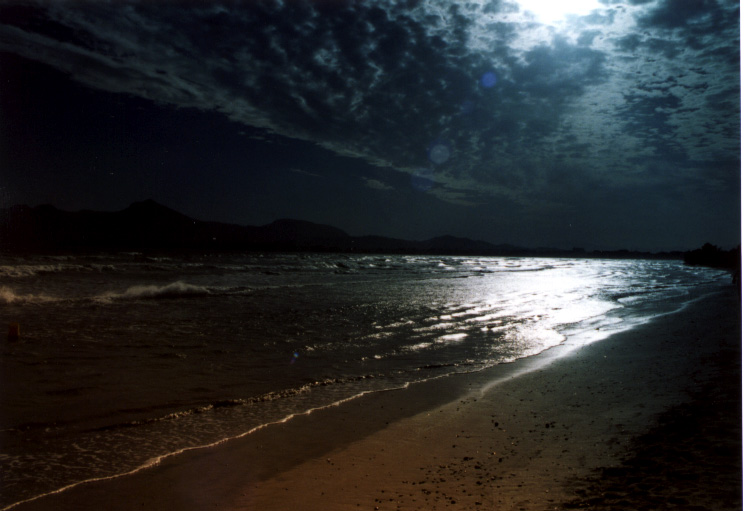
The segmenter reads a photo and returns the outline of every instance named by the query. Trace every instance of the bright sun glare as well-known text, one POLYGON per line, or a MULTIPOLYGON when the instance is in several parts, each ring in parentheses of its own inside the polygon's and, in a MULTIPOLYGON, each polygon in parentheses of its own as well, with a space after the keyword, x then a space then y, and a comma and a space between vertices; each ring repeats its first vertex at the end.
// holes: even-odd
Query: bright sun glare
POLYGON ((531 12, 540 22, 548 24, 555 23, 563 20, 566 16, 573 15, 588 15, 592 10, 602 7, 597 0, 517 0, 522 10, 531 12))

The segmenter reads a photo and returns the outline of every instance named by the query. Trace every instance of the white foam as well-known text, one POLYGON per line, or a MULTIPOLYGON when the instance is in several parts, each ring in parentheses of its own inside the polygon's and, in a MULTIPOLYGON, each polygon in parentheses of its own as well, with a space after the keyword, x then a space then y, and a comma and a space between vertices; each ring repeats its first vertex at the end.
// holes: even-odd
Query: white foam
MULTIPOLYGON (((93 478, 75 482, 55 490, 13 503, 1 509, 0 511, 8 511, 22 504, 32 502, 44 497, 61 493, 81 485, 94 482, 112 480, 134 474, 158 465, 166 459, 188 452, 216 447, 225 443, 245 437, 269 426, 283 424, 297 417, 309 415, 317 411, 336 407, 376 391, 371 390, 361 392, 352 396, 338 400, 328 405, 321 406, 290 414, 279 420, 258 425, 236 436, 222 439, 206 445, 183 448, 166 454, 154 457, 138 467, 123 473, 93 478)), ((399 387, 384 390, 386 391, 409 388, 410 383, 406 383, 399 387)))
POLYGON ((189 284, 182 281, 178 281, 165 285, 141 285, 131 286, 123 292, 109 292, 98 295, 95 300, 105 302, 114 300, 129 299, 143 299, 166 298, 172 298, 205 295, 210 294, 210 290, 206 287, 189 284))
POLYGON ((33 295, 35 294, 19 294, 12 289, 6 286, 0 286, 0 303, 7 304, 17 304, 40 303, 44 303, 58 301, 58 298, 53 297, 43 294, 33 295))

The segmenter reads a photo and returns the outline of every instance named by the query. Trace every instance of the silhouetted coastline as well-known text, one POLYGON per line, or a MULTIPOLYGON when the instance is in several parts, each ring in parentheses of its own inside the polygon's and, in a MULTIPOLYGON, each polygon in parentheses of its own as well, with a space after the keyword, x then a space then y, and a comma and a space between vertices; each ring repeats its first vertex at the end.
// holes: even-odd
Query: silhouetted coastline
POLYGON ((182 250, 366 253, 557 257, 635 259, 679 259, 689 263, 732 269, 731 261, 737 259, 732 251, 726 252, 708 245, 690 252, 673 251, 655 253, 622 249, 588 251, 581 248, 564 249, 549 247, 528 248, 506 244, 498 244, 452 236, 441 236, 422 241, 405 240, 380 236, 353 236, 335 227, 300 220, 282 219, 263 226, 248 226, 197 220, 150 200, 134 203, 124 210, 113 212, 103 212, 87 210, 72 212, 60 210, 50 205, 31 207, 23 205, 0 210, 0 250, 14 253, 48 251, 129 250, 161 251, 182 250))
POLYGON ((727 251, 709 243, 705 243, 701 248, 686 252, 684 255, 684 262, 690 265, 699 266, 703 266, 733 270, 740 269, 741 263, 741 249, 740 245, 732 249, 727 251))

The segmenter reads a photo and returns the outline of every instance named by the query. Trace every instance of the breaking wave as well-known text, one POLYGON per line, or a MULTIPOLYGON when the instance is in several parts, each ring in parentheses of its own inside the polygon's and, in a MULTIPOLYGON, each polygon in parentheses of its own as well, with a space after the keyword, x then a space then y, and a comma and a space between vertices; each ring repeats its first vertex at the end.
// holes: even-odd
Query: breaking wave
POLYGON ((90 301, 105 305, 113 302, 131 300, 152 300, 186 298, 232 294, 249 294, 253 289, 245 287, 223 288, 213 288, 191 284, 181 281, 177 281, 163 285, 138 285, 132 286, 123 291, 109 291, 93 296, 67 297, 54 296, 42 293, 38 294, 19 292, 7 286, 0 286, 0 304, 11 305, 35 305, 61 303, 77 303, 90 301))
POLYGON ((130 287, 121 293, 111 292, 105 293, 97 297, 98 301, 126 300, 127 299, 161 299, 203 296, 211 294, 210 288, 189 284, 182 281, 178 281, 169 284, 160 286, 156 285, 138 285, 130 287))
POLYGON ((19 294, 12 289, 6 286, 0 286, 0 304, 23 304, 46 303, 56 301, 58 300, 56 298, 43 294, 19 294))

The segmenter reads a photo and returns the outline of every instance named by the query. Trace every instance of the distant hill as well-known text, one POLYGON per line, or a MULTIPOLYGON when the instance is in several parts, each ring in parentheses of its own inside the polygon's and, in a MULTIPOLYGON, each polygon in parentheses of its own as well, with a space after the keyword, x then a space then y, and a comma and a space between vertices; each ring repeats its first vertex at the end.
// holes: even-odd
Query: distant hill
POLYGON ((0 250, 88 249, 146 249, 161 250, 184 249, 237 249, 268 248, 305 249, 350 238, 347 233, 333 227, 296 220, 278 220, 263 227, 245 226, 196 220, 151 200, 134 203, 124 210, 115 212, 99 212, 91 211, 67 212, 48 205, 34 207, 18 206, 0 211, 0 250))
POLYGON ((682 258, 681 252, 655 254, 625 251, 588 253, 581 249, 565 250, 548 248, 532 249, 508 245, 496 245, 486 242, 451 236, 443 236, 421 241, 403 240, 379 236, 351 236, 342 230, 334 227, 300 220, 282 219, 263 226, 248 226, 196 220, 151 200, 134 203, 124 210, 113 212, 80 211, 66 212, 49 205, 33 207, 17 206, 0 210, 0 250, 18 252, 72 250, 182 250, 299 251, 468 255, 646 258, 682 258))

